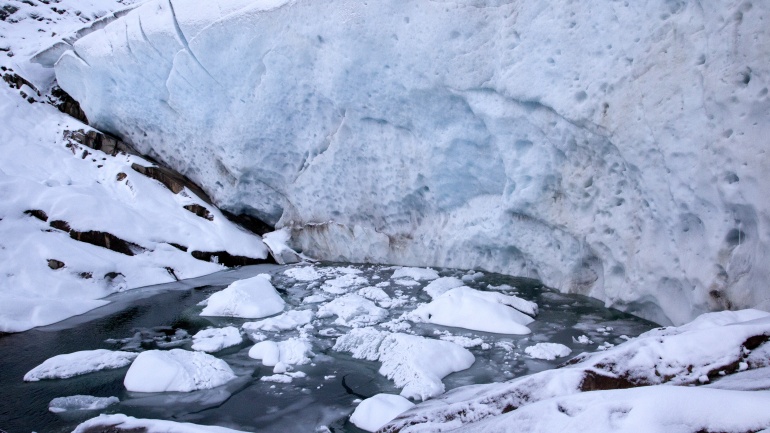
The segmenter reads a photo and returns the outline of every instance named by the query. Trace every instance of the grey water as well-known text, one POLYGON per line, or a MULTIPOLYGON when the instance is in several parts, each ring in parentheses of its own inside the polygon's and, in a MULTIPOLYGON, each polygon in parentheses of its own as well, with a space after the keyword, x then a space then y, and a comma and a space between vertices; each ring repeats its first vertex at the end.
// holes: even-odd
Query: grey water
MULTIPOLYGON (((315 356, 310 364, 294 366, 307 375, 287 383, 261 382, 260 377, 272 375, 272 369, 246 355, 254 343, 245 337, 242 344, 213 354, 231 365, 238 378, 218 388, 187 393, 129 393, 122 384, 127 368, 96 372, 72 378, 27 383, 22 380, 25 373, 52 356, 83 350, 100 349, 141 351, 149 349, 190 348, 190 336, 207 327, 240 326, 249 319, 200 317, 201 301, 236 280, 267 272, 273 275, 273 284, 291 308, 317 308, 318 304, 302 303, 304 297, 319 293, 322 281, 341 275, 334 270, 342 266, 355 268, 372 286, 378 283, 397 304, 389 310, 390 319, 396 319, 402 314, 431 299, 422 291, 428 280, 409 287, 392 282, 393 266, 322 263, 315 266, 329 274, 315 282, 299 282, 283 274, 286 267, 263 265, 244 267, 190 280, 128 291, 108 297, 109 305, 57 324, 20 333, 0 335, 0 429, 8 433, 49 432, 70 432, 80 423, 102 413, 120 413, 140 418, 161 419, 227 427, 243 431, 298 432, 330 431, 335 432, 360 432, 346 420, 358 401, 381 392, 400 393, 391 381, 378 374, 379 362, 353 359, 349 354, 332 351, 336 337, 351 329, 334 324, 334 318, 316 319, 308 329, 315 356), (72 395, 117 396, 121 402, 99 411, 71 411, 55 414, 48 411, 48 404, 53 398, 72 395)), ((608 307, 601 302, 581 295, 563 294, 542 285, 539 281, 496 274, 440 269, 439 275, 462 278, 467 286, 481 290, 495 290, 536 302, 540 313, 529 327, 533 333, 524 336, 495 334, 434 325, 400 322, 401 331, 433 338, 459 335, 484 342, 468 349, 477 357, 473 367, 444 378, 447 390, 465 385, 504 381, 558 366, 573 356, 610 344, 618 344, 658 325, 608 307), (557 342, 572 348, 571 356, 550 361, 532 359, 523 350, 538 342, 557 342), (588 337, 589 345, 577 341, 580 336, 588 337)), ((278 341, 299 335, 299 329, 277 333, 265 332, 267 338, 278 341)))

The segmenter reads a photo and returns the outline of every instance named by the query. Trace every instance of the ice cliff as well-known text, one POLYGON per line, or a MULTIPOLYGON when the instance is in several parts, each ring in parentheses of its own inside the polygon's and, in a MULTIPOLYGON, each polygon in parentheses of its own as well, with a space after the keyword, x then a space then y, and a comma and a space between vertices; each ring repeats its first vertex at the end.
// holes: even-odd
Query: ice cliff
POLYGON ((292 231, 294 246, 312 256, 328 259, 471 268, 535 277, 561 290, 586 294, 660 322, 682 323, 707 310, 743 307, 770 309, 768 159, 770 50, 768 2, 656 0, 629 2, 403 1, 153 0, 78 41, 55 65, 58 83, 78 101, 95 127, 115 133, 200 183, 219 205, 230 211, 247 212, 292 231))

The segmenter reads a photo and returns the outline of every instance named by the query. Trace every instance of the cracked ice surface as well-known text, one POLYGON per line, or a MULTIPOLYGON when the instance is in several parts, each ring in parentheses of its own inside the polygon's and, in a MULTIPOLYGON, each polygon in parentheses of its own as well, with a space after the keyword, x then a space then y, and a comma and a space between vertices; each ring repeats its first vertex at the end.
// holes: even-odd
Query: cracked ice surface
POLYGON ((592 296, 660 322, 683 323, 713 308, 770 307, 764 284, 770 277, 766 223, 770 210, 765 187, 770 164, 765 147, 770 98, 765 77, 769 75, 768 3, 644 1, 596 6, 564 1, 551 4, 479 1, 472 4, 412 1, 359 2, 355 0, 275 2, 153 0, 75 43, 55 67, 58 80, 100 128, 119 134, 200 183, 226 210, 247 211, 292 231, 293 246, 314 257, 337 260, 470 268, 537 277, 553 288, 592 296))

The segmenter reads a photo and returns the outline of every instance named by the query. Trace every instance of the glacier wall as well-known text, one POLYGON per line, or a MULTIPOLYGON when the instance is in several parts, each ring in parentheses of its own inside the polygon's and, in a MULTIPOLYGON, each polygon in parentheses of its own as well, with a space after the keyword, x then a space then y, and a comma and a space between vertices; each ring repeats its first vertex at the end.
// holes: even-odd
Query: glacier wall
POLYGON ((307 254, 325 259, 471 268, 535 277, 564 291, 582 293, 662 323, 682 323, 707 310, 744 307, 770 308, 769 199, 770 75, 770 2, 722 0, 708 2, 672 0, 572 2, 470 1, 462 4, 449 1, 271 0, 153 0, 78 42, 56 64, 58 83, 78 101, 95 126, 117 134, 201 184, 220 206, 230 211, 247 212, 292 231, 294 245, 307 254))

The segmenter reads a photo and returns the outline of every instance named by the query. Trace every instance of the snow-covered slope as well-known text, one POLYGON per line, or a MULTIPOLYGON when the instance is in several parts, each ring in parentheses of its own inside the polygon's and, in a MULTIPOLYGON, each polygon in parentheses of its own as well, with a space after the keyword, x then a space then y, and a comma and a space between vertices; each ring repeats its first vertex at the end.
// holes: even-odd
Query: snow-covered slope
POLYGON ((125 7, 126 2, 62 0, 51 4, 13 1, 0 5, 8 13, 0 22, 0 46, 9 48, 0 54, 1 74, 12 82, 0 82, 0 250, 0 332, 16 332, 55 322, 105 304, 100 298, 116 291, 199 276, 223 269, 222 265, 193 257, 208 259, 213 252, 264 260, 268 250, 259 238, 229 222, 221 212, 188 189, 183 189, 176 194, 159 182, 137 171, 155 164, 142 158, 120 152, 105 153, 81 145, 75 137, 93 130, 50 105, 30 84, 45 92, 53 80, 53 71, 28 62, 35 52, 101 17, 112 17, 109 11, 125 7), (17 90, 17 73, 28 81, 17 90))
POLYGON ((78 100, 95 126, 118 134, 197 181, 227 210, 246 211, 292 230, 294 245, 311 256, 330 259, 473 268, 536 277, 561 290, 587 294, 657 321, 682 323, 705 310, 753 306, 770 309, 768 254, 770 202, 767 198, 769 116, 770 3, 727 0, 699 2, 652 0, 632 2, 386 1, 210 1, 153 0, 81 40, 57 62, 58 83, 78 100))

